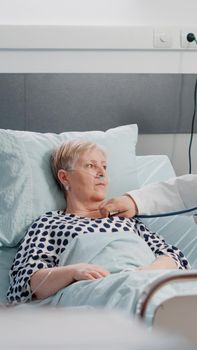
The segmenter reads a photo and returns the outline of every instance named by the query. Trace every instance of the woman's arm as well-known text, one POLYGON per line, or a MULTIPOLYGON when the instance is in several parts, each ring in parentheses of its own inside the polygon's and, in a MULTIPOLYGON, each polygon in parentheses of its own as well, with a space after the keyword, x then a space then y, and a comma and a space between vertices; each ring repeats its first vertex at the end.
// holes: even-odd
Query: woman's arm
POLYGON ((107 276, 110 273, 104 269, 100 266, 94 265, 92 264, 80 263, 78 264, 74 264, 72 265, 41 269, 36 272, 31 276, 30 283, 31 290, 33 295, 38 299, 43 299, 48 297, 54 294, 63 288, 74 282, 81 280, 93 280, 107 276))
POLYGON ((155 232, 150 231, 143 222, 140 221, 136 219, 136 232, 148 245, 154 254, 156 258, 156 259, 150 266, 154 268, 161 269, 165 268, 167 269, 171 268, 184 269, 189 269, 190 267, 188 260, 186 258, 180 249, 172 245, 166 243, 162 236, 155 232))
POLYGON ((164 269, 177 269, 178 267, 176 263, 172 258, 168 256, 163 255, 158 257, 157 257, 155 261, 152 263, 148 265, 142 266, 138 268, 137 269, 137 270, 142 271, 147 270, 164 269))

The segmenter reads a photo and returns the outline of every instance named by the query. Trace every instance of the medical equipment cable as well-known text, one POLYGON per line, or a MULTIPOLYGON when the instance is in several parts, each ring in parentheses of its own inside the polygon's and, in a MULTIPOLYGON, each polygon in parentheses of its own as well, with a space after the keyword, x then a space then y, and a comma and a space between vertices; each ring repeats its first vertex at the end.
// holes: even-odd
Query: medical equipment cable
MULTIPOLYGON (((194 124, 196 115, 197 99, 197 76, 196 78, 194 90, 194 110, 193 114, 192 121, 189 146, 189 173, 190 175, 192 171, 191 152, 192 145, 194 130, 194 124)), ((140 215, 135 216, 138 218, 150 218, 165 217, 183 214, 188 213, 193 211, 197 211, 197 207, 193 207, 193 208, 186 209, 178 211, 169 212, 157 214, 147 215, 149 214, 140 215)), ((190 43, 194 41, 197 45, 197 40, 194 34, 192 33, 188 33, 187 38, 188 42, 190 43)))
POLYGON ((197 76, 196 78, 194 92, 194 110, 192 120, 190 139, 189 146, 189 155, 188 153, 189 159, 189 174, 193 173, 192 172, 191 151, 193 138, 194 130, 194 125, 196 114, 197 97, 197 76))
MULTIPOLYGON (((196 114, 197 95, 197 76, 196 79, 194 91, 194 110, 192 119, 192 123, 190 136, 189 149, 189 155, 188 153, 189 159, 189 174, 193 173, 192 172, 191 155, 191 151, 193 138, 194 130, 194 125, 196 114)), ((188 33, 187 36, 187 41, 190 43, 194 41, 197 45, 197 40, 195 34, 193 33, 188 33)))

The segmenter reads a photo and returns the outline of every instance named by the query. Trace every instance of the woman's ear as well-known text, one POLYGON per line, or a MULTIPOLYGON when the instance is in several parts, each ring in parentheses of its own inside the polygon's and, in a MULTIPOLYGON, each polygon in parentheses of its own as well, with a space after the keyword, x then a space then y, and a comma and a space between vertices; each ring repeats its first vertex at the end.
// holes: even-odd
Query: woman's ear
POLYGON ((57 174, 59 180, 64 187, 67 185, 68 185, 68 174, 66 170, 62 169, 60 169, 57 174))

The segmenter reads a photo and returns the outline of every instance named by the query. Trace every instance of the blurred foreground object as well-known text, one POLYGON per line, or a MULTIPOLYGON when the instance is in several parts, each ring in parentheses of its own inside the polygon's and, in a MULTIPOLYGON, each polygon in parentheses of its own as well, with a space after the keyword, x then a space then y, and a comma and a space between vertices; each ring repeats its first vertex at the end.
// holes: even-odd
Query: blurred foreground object
POLYGON ((171 335, 158 332, 149 332, 140 324, 130 319, 125 314, 100 309, 72 308, 32 308, 25 305, 15 309, 15 308, 2 309, 0 315, 1 341, 0 349, 15 350, 21 349, 32 350, 37 349, 41 350, 46 348, 53 349, 72 349, 76 350, 81 349, 101 350, 108 349, 125 350, 123 349, 142 350, 161 350, 169 349, 174 350, 196 349, 181 338, 176 338, 171 335))

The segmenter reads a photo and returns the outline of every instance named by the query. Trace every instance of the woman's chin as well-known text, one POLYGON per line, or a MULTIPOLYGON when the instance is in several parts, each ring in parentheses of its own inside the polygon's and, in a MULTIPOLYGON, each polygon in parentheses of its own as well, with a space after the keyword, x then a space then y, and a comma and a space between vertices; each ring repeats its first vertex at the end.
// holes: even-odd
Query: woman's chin
POLYGON ((106 196, 106 193, 104 192, 100 193, 96 193, 92 198, 93 201, 98 202, 105 200, 106 196))

